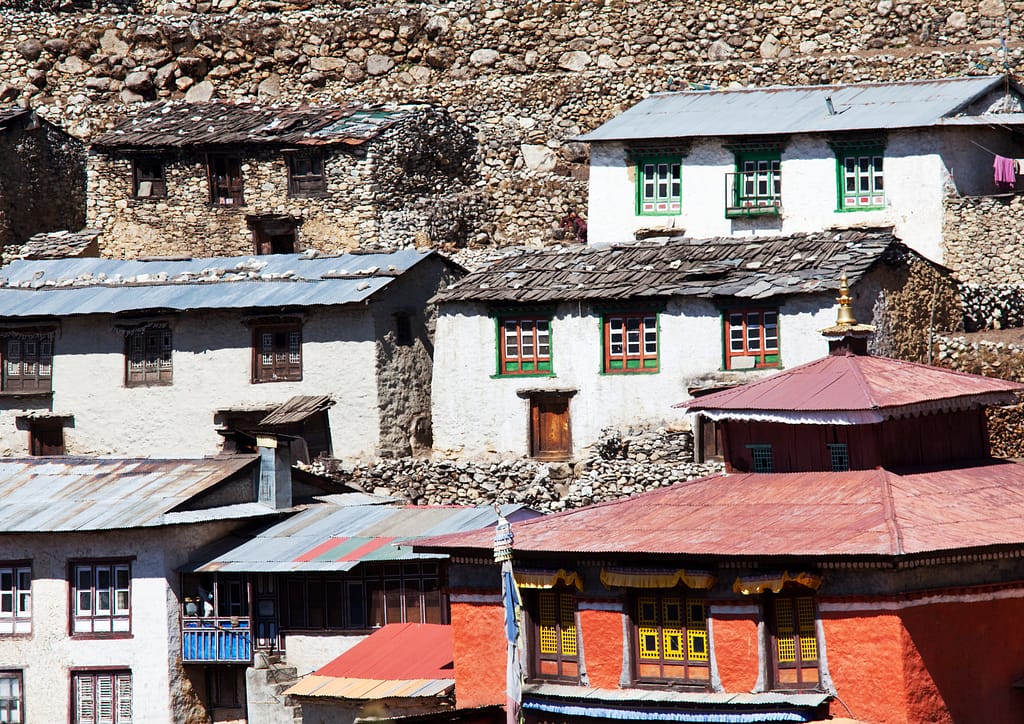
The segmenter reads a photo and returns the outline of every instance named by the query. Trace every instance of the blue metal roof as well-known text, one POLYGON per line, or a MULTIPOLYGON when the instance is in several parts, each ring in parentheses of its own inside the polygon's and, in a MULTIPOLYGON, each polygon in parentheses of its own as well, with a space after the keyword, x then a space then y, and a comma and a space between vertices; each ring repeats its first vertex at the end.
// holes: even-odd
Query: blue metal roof
POLYGON ((338 305, 362 302, 391 283, 394 279, 433 253, 411 249, 382 254, 352 254, 316 258, 301 254, 208 258, 179 261, 148 261, 87 258, 51 260, 16 261, 0 270, 0 317, 51 316, 112 313, 152 309, 181 310, 223 308, 267 308, 287 306, 338 305))
POLYGON ((235 511, 224 505, 213 515, 196 511, 181 516, 171 510, 215 485, 241 473, 256 460, 256 456, 240 455, 224 458, 170 460, 107 458, 18 458, 0 459, 0 533, 89 531, 133 528, 275 513, 265 505, 256 510, 250 505, 235 511))
MULTIPOLYGON (((952 78, 936 80, 846 85, 783 87, 666 93, 652 95, 579 139, 586 141, 643 140, 717 136, 721 137, 799 133, 820 133, 939 126, 943 119, 960 112, 968 105, 987 93, 1000 89, 1005 82, 1002 76, 952 78), (828 97, 835 112, 829 113, 828 97)), ((1019 92, 1018 85, 1011 83, 1014 94, 1019 92)))
MULTIPOLYGON (((319 504, 278 523, 238 546, 210 560, 202 561, 183 569, 198 572, 279 572, 348 571, 364 561, 386 561, 446 557, 442 555, 413 553, 411 546, 398 544, 414 538, 477 530, 495 525, 497 517, 493 507, 356 505, 319 504)), ((513 519, 538 515, 520 506, 503 506, 502 514, 513 519)))

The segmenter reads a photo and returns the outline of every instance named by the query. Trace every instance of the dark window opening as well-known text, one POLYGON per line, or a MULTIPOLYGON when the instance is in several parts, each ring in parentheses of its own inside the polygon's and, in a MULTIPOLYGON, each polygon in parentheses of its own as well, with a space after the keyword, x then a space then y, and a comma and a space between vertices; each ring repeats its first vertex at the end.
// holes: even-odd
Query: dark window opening
POLYGON ((61 456, 66 454, 64 435, 64 427, 62 419, 37 419, 29 422, 30 455, 35 456, 61 456))
POLYGON ((165 384, 171 384, 173 375, 172 354, 172 336, 170 328, 166 326, 152 326, 144 329, 134 330, 126 334, 125 371, 125 386, 143 386, 165 384))
POLYGON ((52 390, 52 372, 53 340, 51 335, 14 335, 3 340, 3 368, 2 387, 4 391, 15 392, 40 392, 52 390))
POLYGON ((137 198, 165 198, 167 194, 167 185, 163 160, 156 157, 141 157, 133 159, 132 163, 133 169, 133 195, 137 198))
POLYGON ((414 340, 412 325, 412 314, 409 312, 401 312, 394 314, 395 330, 395 344, 401 346, 408 346, 413 344, 414 340))
POLYGON ((258 255, 295 253, 297 245, 297 226, 299 220, 284 216, 274 216, 261 217, 251 216, 247 218, 252 230, 253 236, 254 253, 258 255))
POLYGON ((237 158, 226 156, 210 156, 208 160, 208 168, 210 191, 210 200, 213 205, 243 205, 241 161, 237 158))
POLYGON ((289 194, 294 197, 313 197, 325 194, 327 189, 323 157, 319 155, 288 154, 286 157, 289 177, 289 194))

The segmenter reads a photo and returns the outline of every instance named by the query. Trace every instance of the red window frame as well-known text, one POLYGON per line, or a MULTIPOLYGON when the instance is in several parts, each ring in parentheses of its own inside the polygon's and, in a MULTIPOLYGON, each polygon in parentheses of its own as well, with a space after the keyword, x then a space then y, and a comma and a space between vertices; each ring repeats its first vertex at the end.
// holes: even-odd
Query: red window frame
POLYGON ((605 373, 657 372, 659 368, 659 340, 658 317, 657 313, 623 313, 606 315, 603 320, 604 356, 603 368, 605 373))
POLYGON ((72 724, 132 724, 132 676, 130 670, 81 670, 72 672, 72 724))
POLYGON ((70 562, 71 622, 71 636, 131 637, 131 609, 132 589, 131 560, 88 560, 70 562))
POLYGON ((795 591, 784 591, 779 594, 766 596, 765 603, 767 614, 770 653, 772 688, 778 690, 798 690, 815 689, 820 686, 819 649, 816 628, 817 611, 814 596, 795 591))
POLYGON ((727 309, 723 313, 725 370, 775 368, 781 366, 779 323, 779 313, 777 309, 727 309), (743 365, 740 361, 749 362, 743 365))
POLYGON ((552 374, 551 315, 537 315, 535 316, 512 316, 498 318, 499 375, 523 375, 552 374))

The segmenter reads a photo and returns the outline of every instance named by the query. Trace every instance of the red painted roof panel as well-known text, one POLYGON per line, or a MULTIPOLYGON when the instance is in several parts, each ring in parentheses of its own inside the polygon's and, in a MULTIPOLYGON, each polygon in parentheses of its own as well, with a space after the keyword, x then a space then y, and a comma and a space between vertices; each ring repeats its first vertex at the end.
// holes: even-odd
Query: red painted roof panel
MULTIPOLYGON (((522 552, 752 556, 814 555, 888 556, 1024 543, 1024 464, 998 461, 955 469, 897 473, 881 469, 868 471, 721 475, 694 480, 638 496, 516 523, 514 549, 522 552)), ((418 540, 416 549, 490 548, 493 544, 493 529, 418 540)))
POLYGON ((1024 390, 1024 385, 1003 380, 961 373, 937 367, 876 356, 837 354, 831 355, 751 383, 708 395, 683 405, 692 410, 743 410, 805 412, 828 411, 862 411, 925 404, 946 400, 1003 393, 1008 395, 1024 390))
POLYGON ((314 674, 320 676, 384 680, 453 679, 453 643, 450 625, 405 623, 407 624, 389 624, 379 629, 347 651, 318 670, 314 674))

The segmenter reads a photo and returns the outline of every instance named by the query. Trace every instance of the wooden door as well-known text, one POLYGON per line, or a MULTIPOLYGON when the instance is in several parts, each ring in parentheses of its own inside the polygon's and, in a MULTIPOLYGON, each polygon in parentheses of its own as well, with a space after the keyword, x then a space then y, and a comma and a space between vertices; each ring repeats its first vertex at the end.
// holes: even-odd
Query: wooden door
POLYGON ((571 458, 572 450, 569 414, 569 397, 562 395, 544 395, 531 398, 531 414, 530 418, 531 428, 531 456, 539 459, 558 460, 571 458))

